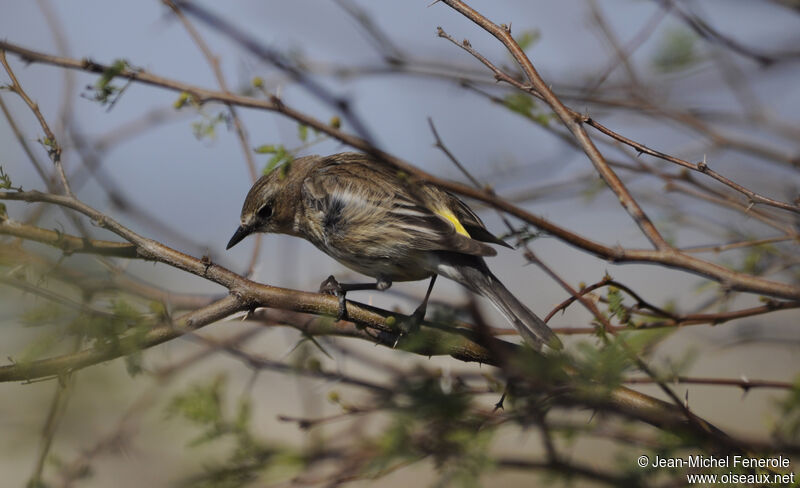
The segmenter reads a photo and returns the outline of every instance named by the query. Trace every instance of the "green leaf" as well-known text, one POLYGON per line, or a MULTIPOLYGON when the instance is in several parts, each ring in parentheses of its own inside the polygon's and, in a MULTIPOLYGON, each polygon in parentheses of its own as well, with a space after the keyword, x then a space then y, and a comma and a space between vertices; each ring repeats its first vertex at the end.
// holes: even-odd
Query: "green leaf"
POLYGON ((307 126, 303 124, 299 124, 298 127, 298 137, 302 142, 306 142, 308 138, 308 126, 307 126))
POLYGON ((661 72, 674 72, 686 69, 690 67, 698 61, 698 56, 696 52, 696 38, 690 31, 683 29, 674 29, 667 32, 662 38, 659 46, 653 59, 653 64, 656 69, 661 72))
POLYGON ((132 377, 136 376, 143 372, 142 359, 143 355, 141 350, 137 350, 130 354, 125 357, 125 364, 127 373, 132 377))
POLYGON ((198 140, 206 138, 212 139, 216 137, 216 127, 219 123, 228 121, 226 113, 220 111, 218 114, 212 117, 206 117, 204 121, 196 122, 192 122, 192 129, 195 136, 198 140))
POLYGON ((13 188, 12 182, 8 174, 4 170, 0 164, 0 189, 8 190, 13 188))
POLYGON ((270 154, 274 153, 278 150, 276 145, 262 145, 255 148, 254 147, 254 152, 258 153, 259 154, 270 154))
POLYGON ((526 50, 534 44, 539 41, 541 37, 541 32, 537 29, 531 29, 520 32, 522 33, 515 39, 522 50, 526 50))
POLYGON ((192 97, 189 93, 184 91, 179 96, 177 100, 173 103, 173 107, 177 110, 182 108, 188 103, 192 101, 192 97))
POLYGON ((534 105, 534 101, 531 96, 521 93, 510 93, 503 98, 504 105, 511 110, 527 118, 531 118, 534 105))
POLYGON ((222 406, 222 399, 224 395, 227 379, 225 375, 217 375, 209 384, 195 384, 187 391, 174 397, 166 409, 168 417, 178 416, 206 428, 205 432, 191 442, 191 445, 198 445, 215 439, 225 434, 222 406))
POLYGON ((800 376, 796 376, 792 387, 787 393, 785 397, 777 402, 777 406, 779 411, 779 419, 776 423, 774 430, 777 438, 787 442, 797 442, 800 438, 800 376))
POLYGON ((263 171, 264 176, 265 175, 269 174, 277 168, 281 171, 280 176, 281 178, 285 177, 287 171, 294 158, 290 152, 282 144, 277 146, 267 146, 273 150, 269 151, 273 155, 268 161, 263 171))
POLYGON ((124 90, 125 89, 112 84, 113 79, 130 67, 129 63, 123 59, 118 59, 105 69, 92 88, 94 92, 91 97, 85 97, 104 105, 113 105, 124 90))
POLYGON ((532 96, 522 93, 510 93, 504 97, 503 104, 512 111, 536 123, 545 127, 549 126, 550 122, 553 117, 553 113, 544 112, 540 111, 538 106, 532 96))

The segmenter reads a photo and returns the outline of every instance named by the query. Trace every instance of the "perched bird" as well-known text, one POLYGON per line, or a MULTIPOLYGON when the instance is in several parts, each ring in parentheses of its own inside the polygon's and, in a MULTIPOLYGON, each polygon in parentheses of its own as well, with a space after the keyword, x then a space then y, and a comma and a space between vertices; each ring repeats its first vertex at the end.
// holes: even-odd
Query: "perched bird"
POLYGON ((341 317, 346 313, 344 296, 347 291, 370 289, 386 290, 395 281, 431 280, 425 300, 413 315, 421 321, 436 275, 442 275, 489 299, 531 346, 540 349, 542 344, 561 349, 560 341, 547 325, 516 298, 489 270, 483 257, 496 255, 496 251, 486 243, 510 246, 490 233, 475 213, 456 196, 432 184, 411 180, 391 165, 366 154, 350 152, 324 156, 309 156, 296 159, 286 167, 279 168, 260 178, 249 191, 242 208, 240 225, 226 246, 228 250, 253 232, 280 233, 307 239, 322 251, 353 270, 376 279, 374 284, 339 284, 332 275, 321 285, 321 290, 339 296, 341 317))

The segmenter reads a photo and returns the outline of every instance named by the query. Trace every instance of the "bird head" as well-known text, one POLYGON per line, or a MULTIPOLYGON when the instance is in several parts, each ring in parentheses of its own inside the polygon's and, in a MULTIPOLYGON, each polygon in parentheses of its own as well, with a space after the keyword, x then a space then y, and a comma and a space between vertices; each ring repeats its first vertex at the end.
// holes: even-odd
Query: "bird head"
POLYGON ((226 246, 228 250, 254 232, 272 233, 286 233, 291 227, 294 218, 297 185, 293 173, 279 169, 275 169, 257 180, 248 193, 246 197, 241 211, 240 224, 226 246))

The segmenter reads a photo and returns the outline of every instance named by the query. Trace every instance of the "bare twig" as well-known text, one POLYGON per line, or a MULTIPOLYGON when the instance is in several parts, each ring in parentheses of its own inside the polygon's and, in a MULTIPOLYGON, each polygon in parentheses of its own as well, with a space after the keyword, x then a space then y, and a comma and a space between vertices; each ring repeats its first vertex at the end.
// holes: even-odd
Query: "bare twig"
POLYGON ((57 141, 55 136, 41 112, 38 106, 27 94, 19 83, 13 71, 7 61, 4 49, 0 48, 0 62, 4 67, 11 81, 10 90, 20 96, 36 117, 45 135, 45 139, 40 141, 47 149, 48 154, 56 169, 59 176, 65 193, 70 196, 73 196, 61 161, 62 148, 57 141))
MULTIPOLYGON (((189 93, 200 103, 215 101, 225 101, 241 106, 279 112, 301 123, 333 137, 353 147, 375 155, 401 169, 416 178, 422 179, 459 194, 485 202, 581 249, 616 263, 653 263, 680 269, 709 278, 721 283, 726 289, 745 291, 794 300, 800 299, 800 287, 786 284, 736 272, 725 267, 673 250, 627 249, 607 246, 577 234, 489 193, 436 177, 415 167, 400 159, 373 147, 366 141, 317 120, 284 104, 276 96, 269 100, 261 100, 209 90, 154 75, 141 71, 123 70, 119 76, 152 85, 189 93)), ((0 40, 0 48, 16 53, 28 60, 99 73, 106 71, 108 67, 86 60, 82 61, 43 54, 0 40)))

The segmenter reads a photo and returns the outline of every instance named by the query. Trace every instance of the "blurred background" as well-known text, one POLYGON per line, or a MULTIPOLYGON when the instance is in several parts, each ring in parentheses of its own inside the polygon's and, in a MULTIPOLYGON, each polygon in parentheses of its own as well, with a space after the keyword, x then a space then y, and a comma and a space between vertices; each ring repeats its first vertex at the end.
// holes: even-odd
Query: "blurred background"
MULTIPOLYGON (((519 205, 570 230, 609 245, 646 249, 650 244, 545 106, 498 83, 478 60, 435 33, 438 26, 513 74, 519 70, 501 44, 441 2, 276 1, 196 2, 283 55, 329 91, 345 98, 379 147, 435 175, 468 182, 435 144, 429 118, 449 149, 478 181, 519 205)), ((702 161, 744 187, 789 203, 798 197, 800 142, 800 13, 793 2, 730 0, 691 2, 569 0, 564 2, 476 1, 470 4, 494 22, 508 24, 547 83, 571 108, 648 147, 693 162, 702 161)), ((309 430, 279 417, 318 418, 359 404, 365 392, 333 381, 252 368, 232 354, 191 336, 144 351, 138 374, 121 358, 74 374, 68 398, 56 401, 57 381, 0 384, 0 471, 6 486, 20 486, 37 477, 54 486, 175 486, 228 457, 232 440, 191 445, 200 430, 180 414, 180 399, 191 398, 192 385, 217 385, 225 411, 236 413, 246 397, 252 413, 251 431, 267 444, 307 447, 380 432, 387 420, 375 417, 326 423, 309 430), (61 416, 56 424, 47 421, 54 410, 61 416)), ((177 92, 117 79, 111 100, 97 101, 98 75, 24 61, 8 52, 9 62, 24 89, 39 105, 64 149, 63 162, 78 198, 141 234, 245 274, 258 247, 251 278, 277 286, 312 291, 331 273, 342 281, 359 278, 306 242, 283 236, 251 237, 230 251, 224 251, 253 178, 228 110, 221 104, 176 107, 177 92)), ((677 166, 635 152, 592 130, 588 131, 662 233, 677 247, 714 246, 747 240, 784 239, 699 256, 740 271, 798 285, 797 214, 741 205, 740 195, 698 174, 687 179, 677 166)), ((220 86, 205 56, 182 23, 163 2, 31 1, 0 0, 0 39, 44 53, 107 64, 123 59, 132 68, 216 91, 220 86)), ((719 324, 681 327, 646 352, 656 367, 694 377, 793 381, 798 373, 799 312, 792 309, 719 324)), ((294 330, 231 320, 208 326, 196 335, 216 341, 237 339, 253 353, 288 365, 313 359, 338 372, 380 382, 390 370, 431 369, 448 378, 493 371, 443 357, 430 359, 345 338, 319 340, 329 357, 294 330)), ((607 272, 649 302, 676 313, 719 312, 759 306, 758 295, 727 293, 718 285, 691 274, 648 264, 614 265, 551 237, 537 236, 528 242, 539 258, 575 288, 600 281, 607 272)), ((23 249, 46 259, 46 265, 12 257, 1 262, 7 277, 23 268, 29 284, 74 294, 47 276, 54 266, 94 276, 119 276, 185 297, 224 296, 225 289, 192 275, 151 262, 114 260, 114 268, 87 254, 70 256, 28 241, 23 249)), ((346 117, 277 68, 248 53, 241 45, 195 18, 187 17, 218 61, 230 91, 261 98, 274 93, 287 105, 325 122, 339 116, 344 130, 354 132, 346 117)), ((65 314, 32 291, 4 282, 0 284, 1 356, 38 359, 70 351, 78 344, 64 328, 65 314)), ((674 390, 698 414, 733 433, 767 441, 780 421, 787 388, 744 388, 675 383, 674 390)), ((237 108, 255 168, 259 174, 276 154, 252 151, 263 144, 283 148, 293 156, 337 153, 351 149, 280 114, 237 108)), ((15 94, 4 90, 0 96, 10 115, 0 119, 0 163, 17 188, 45 190, 11 124, 50 171, 37 120, 15 94)), ((489 265, 508 287, 542 317, 570 295, 517 250, 500 249, 489 265)), ((397 284, 385 293, 359 292, 348 298, 410 314, 424 293, 426 283, 397 284)), ((5 201, 9 218, 24 221, 36 215, 38 226, 75 235, 73 222, 56 208, 5 201)), ((538 455, 543 449, 535 430, 500 429, 491 446, 492 452, 538 455)), ((609 440, 583 439, 566 449, 601 466, 612 460, 633 469, 635 454, 601 450, 609 440)), ((436 482, 442 472, 427 460, 380 479, 381 486, 436 482)), ((576 304, 549 321, 554 328, 590 328, 591 316, 576 304)), ((435 302, 463 307, 470 298, 457 284, 439 281, 433 295, 435 302)), ((475 203, 488 228, 500 236, 509 233, 498 213, 475 203)), ((539 475, 526 471, 501 471, 505 486, 529 486, 539 475)), ((261 475, 263 484, 284 483, 298 473, 283 465, 261 475)), ((589 333, 564 336, 569 349, 598 343, 589 333)), ((482 300, 480 305, 491 325, 506 327, 502 318, 482 300)), ((572 411, 566 417, 588 422, 592 412, 572 411)), ((636 384, 637 389, 661 398, 657 387, 636 384)), ((112 240, 117 237, 89 226, 94 237, 112 240)), ((500 394, 478 399, 489 409, 500 394)), ((502 478, 480 478, 489 487, 502 478)))

